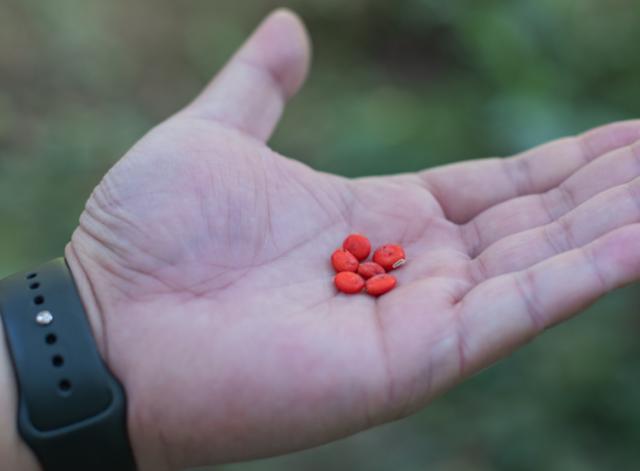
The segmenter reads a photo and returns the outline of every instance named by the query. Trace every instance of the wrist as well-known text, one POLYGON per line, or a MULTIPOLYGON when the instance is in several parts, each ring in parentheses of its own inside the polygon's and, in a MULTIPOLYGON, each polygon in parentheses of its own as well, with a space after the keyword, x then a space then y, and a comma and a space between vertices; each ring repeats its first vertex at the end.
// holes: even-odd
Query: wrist
MULTIPOLYGON (((97 345, 98 350, 105 364, 116 377, 124 389, 127 403, 127 425, 128 435, 138 469, 142 471, 149 469, 160 470, 167 468, 165 463, 156 461, 160 454, 155 450, 150 450, 143 429, 136 418, 139 414, 135 411, 140 408, 131 379, 131 364, 134 360, 130 355, 115 355, 116 359, 110 354, 109 329, 118 328, 107 321, 118 318, 112 314, 116 312, 122 314, 123 310, 116 307, 117 302, 112 295, 114 290, 109 286, 110 275, 103 269, 101 264, 95 262, 93 254, 86 244, 77 242, 81 237, 76 233, 65 249, 65 257, 83 305, 97 345)), ((116 344, 114 351, 119 350, 116 344)))
POLYGON ((3 469, 19 471, 37 471, 41 469, 34 454, 20 436, 17 427, 17 417, 18 405, 16 380, 6 343, 2 322, 0 322, 0 461, 3 469))

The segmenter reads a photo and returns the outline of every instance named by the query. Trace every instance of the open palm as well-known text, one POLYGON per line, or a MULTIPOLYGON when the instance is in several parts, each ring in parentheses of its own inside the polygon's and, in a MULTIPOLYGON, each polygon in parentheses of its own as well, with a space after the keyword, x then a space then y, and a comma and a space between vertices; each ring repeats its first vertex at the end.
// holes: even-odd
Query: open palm
POLYGON ((640 181, 640 148, 631 146, 640 136, 640 123, 626 122, 603 127, 576 138, 562 139, 512 158, 480 160, 413 174, 351 180, 317 171, 273 152, 265 144, 288 98, 300 87, 307 69, 308 49, 304 30, 293 15, 280 11, 269 18, 196 101, 148 134, 106 176, 89 201, 66 253, 89 309, 103 354, 126 388, 129 399, 129 430, 142 469, 163 469, 252 458, 313 446, 414 412, 450 386, 515 349, 547 327, 568 317, 606 292, 640 277, 640 181), (329 255, 350 231, 366 233, 375 245, 395 241, 405 246, 409 262, 396 272, 400 286, 381 298, 338 294, 333 286, 329 255))

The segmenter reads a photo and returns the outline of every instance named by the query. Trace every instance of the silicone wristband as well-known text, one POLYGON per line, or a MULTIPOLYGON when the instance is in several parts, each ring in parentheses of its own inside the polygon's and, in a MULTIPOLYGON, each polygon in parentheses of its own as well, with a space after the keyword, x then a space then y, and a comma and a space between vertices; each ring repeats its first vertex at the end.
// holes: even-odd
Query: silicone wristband
POLYGON ((75 285, 64 259, 60 258, 47 263, 27 273, 15 274, 0 281, 0 310, 17 381, 19 396, 18 427, 22 437, 35 453, 45 471, 110 471, 114 470, 131 471, 136 469, 127 434, 126 419, 126 402, 123 388, 107 368, 100 356, 75 285))

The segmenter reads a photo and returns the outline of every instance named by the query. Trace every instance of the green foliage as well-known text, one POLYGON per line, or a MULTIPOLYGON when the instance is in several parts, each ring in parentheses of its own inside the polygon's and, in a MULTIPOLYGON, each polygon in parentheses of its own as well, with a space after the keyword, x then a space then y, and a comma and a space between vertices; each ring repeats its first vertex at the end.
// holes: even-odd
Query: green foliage
MULTIPOLYGON (((640 108, 636 82, 640 70, 636 52, 640 39, 637 23, 640 2, 629 0, 450 1, 416 0, 389 2, 329 0, 313 2, 285 1, 307 20, 315 44, 315 64, 309 83, 287 112, 272 144, 277 150, 320 169, 352 176, 414 170, 468 158, 510 154, 541 142, 610 121, 634 117, 640 108)), ((191 0, 85 1, 2 0, 0 9, 0 203, 3 225, 0 235, 2 275, 61 253, 89 193, 105 171, 143 133, 189 100, 274 3, 266 0, 248 2, 191 0)), ((321 448, 281 458, 223 467, 230 470, 364 469, 369 470, 576 470, 631 469, 639 460, 640 396, 637 293, 630 287, 606 298, 578 319, 556 329, 522 351, 456 389, 413 418, 321 448)))

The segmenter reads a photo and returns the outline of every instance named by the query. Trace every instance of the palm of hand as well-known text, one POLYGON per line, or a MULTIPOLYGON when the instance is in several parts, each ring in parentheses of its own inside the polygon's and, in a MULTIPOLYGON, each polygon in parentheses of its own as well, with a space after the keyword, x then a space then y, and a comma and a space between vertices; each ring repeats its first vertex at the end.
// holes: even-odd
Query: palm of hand
MULTIPOLYGON (((594 174, 594 157, 631 142, 640 134, 635 123, 617 127, 615 143, 611 129, 596 131, 588 137, 591 155, 575 140, 559 142, 506 162, 484 161, 417 174, 352 180, 322 173, 275 154, 250 132, 198 113, 181 113, 154 130, 111 170, 90 199, 71 247, 95 289, 103 323, 104 351, 110 365, 125 383, 130 400, 130 426, 138 455, 161 456, 162 466, 206 463, 271 454, 320 443, 415 411, 440 392, 518 346, 544 328, 592 301, 605 290, 631 279, 626 265, 615 272, 609 267, 622 261, 610 248, 630 239, 629 218, 588 226, 572 206, 591 205, 594 211, 610 200, 592 202, 603 189, 627 183, 622 174, 567 198, 567 188, 577 187, 594 174), (335 293, 329 256, 349 232, 367 233, 374 245, 395 241, 404 244, 410 262, 397 272, 399 287, 379 299, 335 293), (566 158, 551 176, 530 163, 534 160, 549 162, 561 150, 566 158), (553 287, 571 278, 580 286, 561 292, 553 287), (574 186, 557 186, 573 173, 574 186), (159 454, 164 442, 172 446, 159 454)), ((628 193, 617 196, 617 205, 623 206, 631 200, 628 193)))
MULTIPOLYGON (((316 172, 297 162, 283 158, 255 140, 206 121, 180 117, 166 123, 138 144, 106 177, 88 205, 80 230, 89 235, 107 226, 117 239, 109 242, 109 259, 117 260, 120 300, 107 302, 113 310, 106 319, 110 362, 126 364, 132 355, 141 360, 129 374, 147 390, 160 390, 167 401, 175 401, 187 393, 192 408, 180 420, 183 424, 209 426, 213 418, 202 415, 212 397, 218 397, 214 421, 226 429, 251 425, 251 438, 266 434, 278 416, 287 416, 303 444, 319 433, 304 424, 310 403, 325 399, 333 408, 318 426, 342 434, 387 416, 389 404, 406 402, 411 394, 410 377, 397 385, 397 359, 388 355, 401 346, 385 344, 399 341, 421 324, 444 342, 455 341, 451 296, 465 284, 460 255, 463 247, 456 225, 447 222, 434 198, 427 192, 417 175, 355 181, 316 172), (378 301, 364 295, 351 297, 335 293, 329 255, 353 229, 373 235, 373 242, 396 241, 404 243, 412 262, 397 272, 402 286, 378 301), (397 317, 400 338, 387 337, 397 317), (452 280, 429 279, 435 269, 452 280), (252 414, 239 422, 238 411, 252 414)), ((155 421, 162 411, 172 413, 167 402, 152 412, 155 421)), ((291 446, 291 429, 280 438, 291 446)), ((424 342, 424 332, 414 341, 424 342)), ((458 374, 455 367, 447 375, 458 374)))

